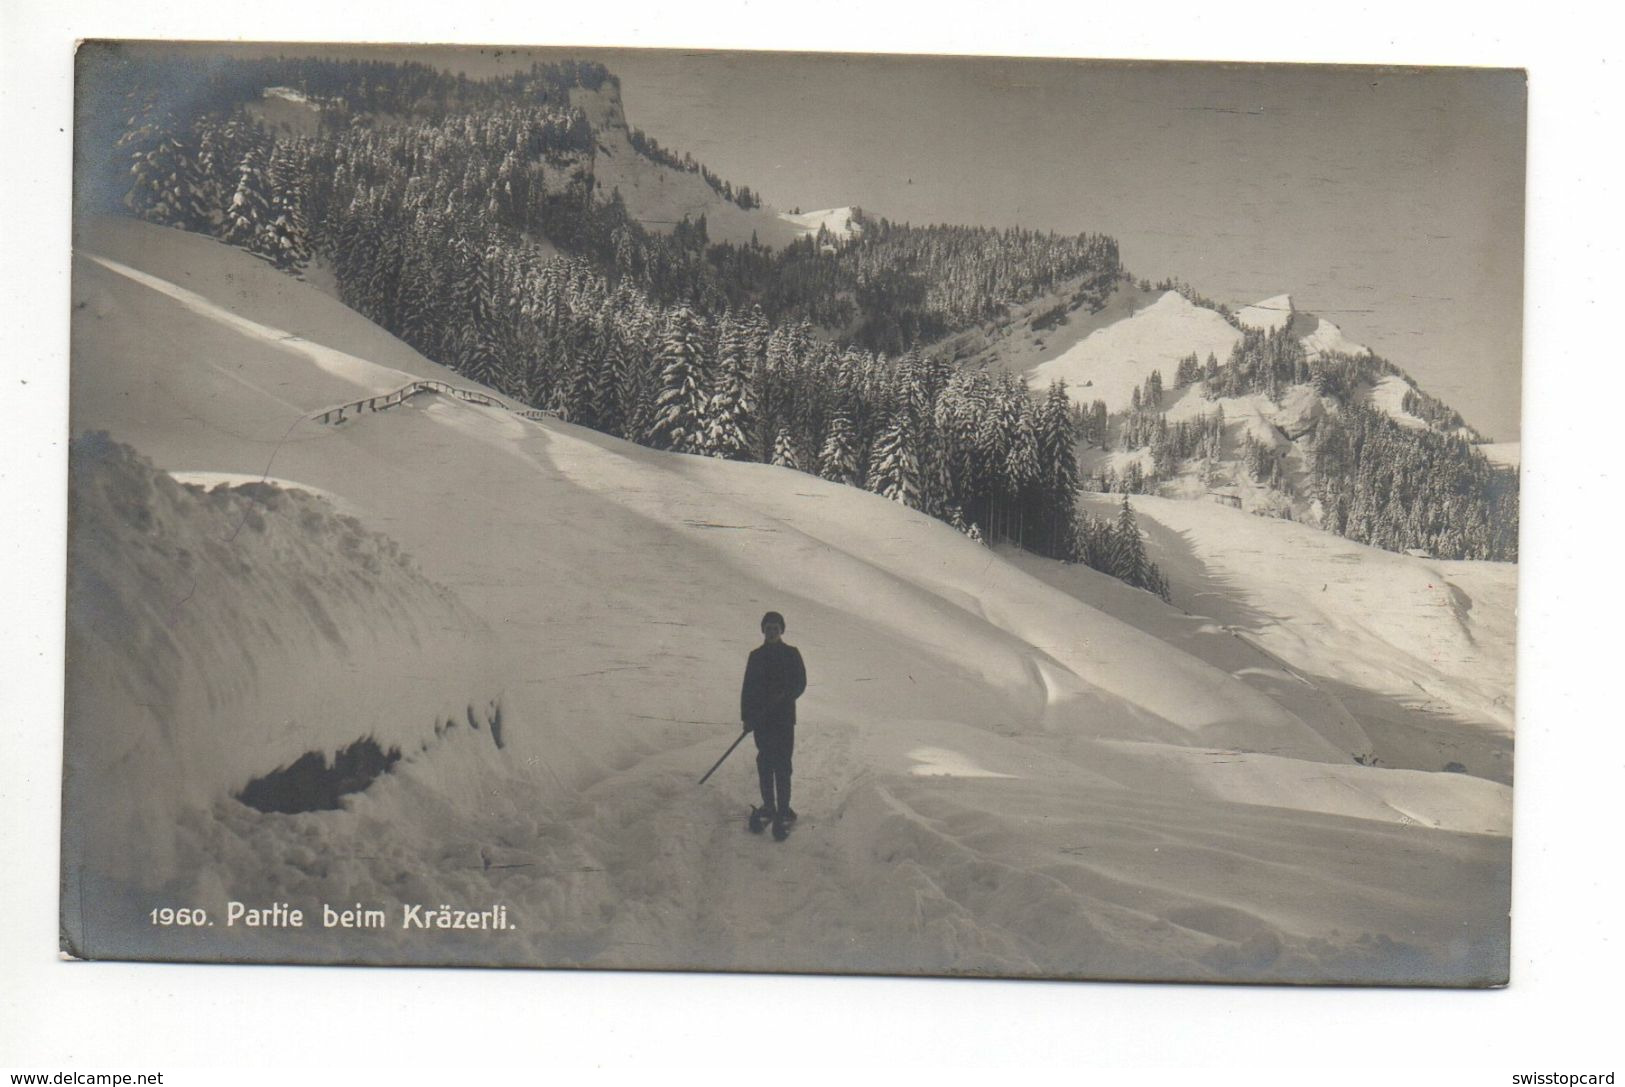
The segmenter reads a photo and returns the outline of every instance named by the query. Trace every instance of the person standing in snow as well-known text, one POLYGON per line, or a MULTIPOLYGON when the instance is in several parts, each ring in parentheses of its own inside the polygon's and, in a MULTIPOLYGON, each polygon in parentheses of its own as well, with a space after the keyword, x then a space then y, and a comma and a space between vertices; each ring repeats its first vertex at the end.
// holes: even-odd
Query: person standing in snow
POLYGON ((741 717, 744 729, 755 734, 762 806, 752 811, 751 828, 757 830, 771 820, 775 838, 783 839, 796 815, 790 804, 796 701, 806 688, 806 672, 799 650, 781 640, 786 627, 782 614, 769 610, 760 621, 764 642, 750 653, 741 690, 741 717))

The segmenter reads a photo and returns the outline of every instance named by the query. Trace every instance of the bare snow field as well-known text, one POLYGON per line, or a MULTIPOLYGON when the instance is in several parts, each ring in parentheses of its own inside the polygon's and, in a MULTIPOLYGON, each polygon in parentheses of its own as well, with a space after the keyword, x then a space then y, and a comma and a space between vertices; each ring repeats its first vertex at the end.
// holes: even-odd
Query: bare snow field
POLYGON ((827 229, 833 237, 839 240, 850 239, 856 231, 851 223, 852 207, 841 207, 800 213, 779 212, 779 217, 797 227, 803 236, 816 236, 821 229, 827 229))
POLYGON ((1281 294, 1242 308, 1236 314, 1238 320, 1245 326, 1272 331, 1285 327, 1291 322, 1294 316, 1294 305, 1290 294, 1281 294))
MULTIPOLYGON (((1270 654, 1325 694, 1334 694, 1360 723, 1380 764, 1433 771, 1459 761, 1475 776, 1511 783, 1516 593, 1516 568, 1513 564, 1416 558, 1379 550, 1296 523, 1247 515, 1214 503, 1135 496, 1133 508, 1172 586, 1175 606, 1208 617, 1270 654)), ((1113 508, 1108 496, 1087 496, 1102 516, 1113 508)))
POLYGON ((1404 406, 1405 395, 1412 390, 1411 384, 1398 375, 1389 374, 1382 377, 1366 392, 1365 399, 1374 407, 1388 415, 1401 425, 1414 429, 1426 429, 1428 425, 1425 420, 1410 413, 1404 406))
MULTIPOLYGON (((1414 560, 1212 504, 1135 499, 1151 555, 1174 583, 1174 606, 1088 570, 981 546, 928 517, 869 494, 770 466, 658 453, 586 430, 430 393, 330 426, 315 413, 398 381, 449 374, 318 292, 216 242, 132 223, 92 223, 74 262, 72 404, 76 445, 70 550, 65 927, 72 949, 86 956, 1490 985, 1508 973, 1513 567, 1414 560), (743 829, 757 785, 748 742, 703 788, 695 782, 738 733, 738 684, 762 611, 781 610, 810 671, 798 732, 795 835, 782 845, 743 829), (312 752, 372 782, 326 811, 278 812, 244 804, 312 752), (229 901, 385 909, 383 930, 225 926, 229 901), (412 904, 504 912, 512 927, 455 933, 398 926, 412 904), (147 911, 162 904, 208 906, 215 926, 154 928, 147 911)), ((1222 339, 1236 330, 1171 293, 1140 316, 1222 339)))
POLYGON ((1242 334, 1216 312, 1195 305, 1175 291, 1166 291, 1152 304, 1134 313, 1132 317, 1101 327, 1057 357, 1036 366, 1028 374, 1033 385, 1040 388, 1055 380, 1064 380, 1073 399, 1086 407, 1096 399, 1103 400, 1111 413, 1129 409, 1133 393, 1158 368, 1170 387, 1180 358, 1195 352, 1200 362, 1213 353, 1221 362, 1227 359, 1233 346, 1242 340, 1242 334))

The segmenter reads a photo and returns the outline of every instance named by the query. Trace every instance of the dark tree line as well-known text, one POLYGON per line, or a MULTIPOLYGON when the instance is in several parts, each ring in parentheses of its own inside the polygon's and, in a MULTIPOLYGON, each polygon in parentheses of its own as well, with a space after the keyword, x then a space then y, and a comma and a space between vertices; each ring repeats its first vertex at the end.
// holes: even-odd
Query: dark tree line
POLYGON ((1121 446, 1126 449, 1148 448, 1151 452, 1154 476, 1158 479, 1172 478, 1183 462, 1193 458, 1216 459, 1222 451, 1224 417, 1221 405, 1212 416, 1205 413, 1194 418, 1169 424, 1165 413, 1146 411, 1131 414, 1124 422, 1120 435, 1121 446))
POLYGON ((1243 463, 1252 479, 1291 498, 1293 489, 1284 469, 1282 451, 1258 439, 1249 433, 1243 438, 1243 463))
POLYGON ((192 100, 222 111, 260 97, 266 87, 287 87, 322 105, 325 124, 344 129, 360 117, 369 123, 393 117, 439 121, 454 115, 480 112, 494 107, 544 105, 567 110, 572 88, 597 90, 608 84, 618 90, 619 82, 601 63, 576 60, 532 64, 528 69, 506 75, 476 80, 416 62, 296 57, 237 58, 226 62, 167 58, 133 74, 134 81, 151 86, 171 83, 175 67, 189 64, 200 73, 200 84, 187 91, 192 100))
POLYGON ((1203 394, 1210 399, 1236 397, 1259 391, 1278 403, 1289 386, 1313 382, 1319 392, 1342 400, 1352 394, 1357 379, 1339 391, 1326 378, 1327 365, 1312 365, 1299 338, 1293 334, 1289 325, 1273 330, 1242 328, 1242 339, 1234 345, 1226 365, 1221 367, 1212 356, 1204 376, 1203 394))
POLYGON ((1179 294, 1193 305, 1213 311, 1238 330, 1242 329, 1239 318, 1228 306, 1202 295, 1189 284, 1177 278, 1169 277, 1160 281, 1153 286, 1148 280, 1141 280, 1141 290, 1174 291, 1179 294))
POLYGON ((1402 407, 1404 411, 1423 420, 1436 430, 1458 432, 1475 441, 1482 440, 1482 436, 1469 426, 1458 412, 1429 394, 1412 386, 1407 388, 1402 399, 1402 407))
MULTIPOLYGON (((582 112, 570 105, 569 90, 615 82, 601 65, 565 62, 493 80, 472 81, 413 64, 276 59, 215 64, 179 82, 192 88, 184 95, 171 90, 173 72, 134 65, 113 82, 125 85, 122 168, 144 153, 146 164, 128 188, 131 208, 152 220, 201 230, 218 202, 208 175, 241 166, 235 143, 210 167, 198 163, 220 128, 254 129, 243 107, 268 86, 290 86, 311 97, 323 119, 319 136, 292 147, 310 189, 302 213, 312 228, 332 216, 322 202, 350 182, 329 175, 343 166, 368 182, 367 200, 388 212, 421 206, 418 190, 427 187, 446 202, 436 209, 467 218, 471 228, 500 227, 548 239, 571 254, 587 258, 616 280, 629 279, 663 305, 682 303, 708 314, 760 306, 774 323, 809 321, 824 335, 894 354, 1001 313, 1070 278, 1080 278, 1079 298, 1102 300, 1120 273, 1116 242, 1104 236, 940 226, 919 228, 854 214, 860 232, 841 243, 825 232, 779 250, 758 244, 711 244, 703 217, 665 234, 647 232, 616 193, 594 195, 596 137, 582 112)), ((721 181, 701 164, 675 157, 638 133, 649 155, 701 173, 724 196, 745 207, 760 204, 754 194, 721 181)))
POLYGON ((705 268, 699 270, 731 306, 758 304, 775 320, 806 320, 839 339, 896 355, 978 322, 1002 316, 1010 308, 1076 278, 1079 302, 1097 304, 1105 300, 1119 274, 1117 242, 1100 235, 1063 236, 1024 230, 939 226, 917 227, 869 217, 857 208, 852 214, 855 235, 843 241, 824 230, 778 249, 756 244, 702 246, 705 268))
POLYGON ((1125 492, 1118 516, 1114 519, 1096 518, 1080 510, 1074 523, 1072 548, 1074 560, 1155 594, 1166 601, 1170 599, 1170 587, 1160 568, 1147 557, 1143 542, 1125 492))
POLYGON ((642 231, 617 196, 595 201, 590 178, 576 167, 593 134, 566 99, 494 104, 481 112, 325 129, 315 137, 274 140, 239 110, 178 115, 151 96, 139 97, 120 145, 129 165, 126 206, 150 221, 208 232, 295 271, 316 254, 332 266, 345 302, 430 357, 527 404, 654 448, 788 466, 877 493, 937 517, 976 538, 1011 541, 1042 554, 1090 563, 1158 593, 1167 587, 1148 574, 1137 536, 1111 536, 1075 508, 1077 427, 1062 385, 1035 401, 1023 381, 1005 372, 963 371, 911 350, 890 358, 857 342, 843 347, 817 335, 809 318, 795 315, 859 281, 873 297, 858 311, 915 330, 991 312, 990 297, 1035 289, 1098 261, 1115 270, 1115 245, 1107 239, 1063 239, 1026 232, 868 224, 859 239, 831 254, 810 240, 777 257, 761 247, 709 247, 703 219, 663 236, 642 231), (721 275, 740 251, 763 259, 759 281, 721 275), (781 310, 776 316, 752 298, 752 283, 781 310), (929 320, 911 315, 910 305, 942 307, 929 320), (875 302, 893 280, 904 298, 875 302), (552 257, 541 237, 570 254, 552 257))

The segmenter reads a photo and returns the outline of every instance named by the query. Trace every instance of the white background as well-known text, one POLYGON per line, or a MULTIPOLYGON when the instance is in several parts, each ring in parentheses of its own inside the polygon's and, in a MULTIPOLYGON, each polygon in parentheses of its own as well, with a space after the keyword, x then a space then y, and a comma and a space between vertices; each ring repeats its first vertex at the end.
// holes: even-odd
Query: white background
MULTIPOLYGON (((0 1069, 168 1071, 167 1083, 212 1082, 187 1066, 288 1069, 314 1082, 434 1082, 439 1066, 471 1072, 488 1067, 574 1082, 583 1073, 688 1069, 681 1077, 779 1087, 787 1069, 842 1065, 931 1071, 981 1081, 992 1066, 1051 1066, 1070 1078, 1108 1069, 1159 1069, 1150 1082, 1289 1082, 1294 1068, 1325 1082, 1386 1081, 1509 1084, 1513 1072, 1622 1072, 1616 987, 1622 964, 1619 791, 1625 766, 1614 647, 1620 642, 1617 456, 1611 456, 1620 347, 1619 84, 1605 50, 1621 38, 1578 4, 1430 13, 1414 2, 1318 6, 1300 3, 1019 4, 828 2, 778 12, 765 3, 571 5, 402 2, 383 7, 304 0, 250 8, 192 1, 152 4, 11 0, 0 13, 4 122, 0 232, 5 318, 0 364, 0 507, 10 515, 0 545, 10 615, 0 628, 0 1069), (1531 69, 1523 520, 1512 987, 1501 992, 1461 993, 544 972, 144 966, 56 961, 56 840, 60 775, 72 40, 92 36, 627 45, 1503 66, 1531 69)), ((281 1082, 263 1071, 239 1082, 281 1082)))

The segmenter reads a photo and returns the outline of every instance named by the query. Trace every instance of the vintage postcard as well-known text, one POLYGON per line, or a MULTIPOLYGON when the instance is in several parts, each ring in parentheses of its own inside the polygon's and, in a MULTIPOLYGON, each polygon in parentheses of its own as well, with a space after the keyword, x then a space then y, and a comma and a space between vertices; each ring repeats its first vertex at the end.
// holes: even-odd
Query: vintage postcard
POLYGON ((79 959, 564 967, 1270 983, 1495 986, 1508 980, 1526 92, 1522 71, 663 51, 89 41, 77 53, 62 950, 79 959))

